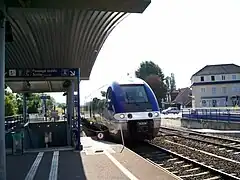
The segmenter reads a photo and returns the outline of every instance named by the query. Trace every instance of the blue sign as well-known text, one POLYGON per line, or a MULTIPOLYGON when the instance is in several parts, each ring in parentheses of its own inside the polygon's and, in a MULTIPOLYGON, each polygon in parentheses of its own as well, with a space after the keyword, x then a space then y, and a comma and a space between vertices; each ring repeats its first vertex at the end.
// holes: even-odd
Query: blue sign
POLYGON ((74 104, 75 107, 78 107, 78 102, 75 101, 74 104))
POLYGON ((78 95, 74 95, 74 102, 78 102, 78 95))
POLYGON ((77 77, 79 72, 78 69, 79 68, 66 69, 62 69, 56 68, 58 69, 6 69, 5 72, 5 77, 8 78, 12 77, 12 78, 16 77, 20 78, 19 77, 27 78, 25 77, 77 77))
POLYGON ((74 106, 77 107, 78 105, 78 95, 74 95, 74 106))
POLYGON ((49 99, 50 99, 50 96, 41 96, 40 98, 44 100, 49 99))

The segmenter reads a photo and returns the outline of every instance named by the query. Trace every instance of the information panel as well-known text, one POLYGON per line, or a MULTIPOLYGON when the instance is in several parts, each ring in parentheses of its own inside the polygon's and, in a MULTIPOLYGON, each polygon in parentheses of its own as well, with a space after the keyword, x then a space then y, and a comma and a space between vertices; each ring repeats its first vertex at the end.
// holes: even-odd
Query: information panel
POLYGON ((21 78, 28 77, 64 77, 74 77, 78 76, 78 68, 66 69, 62 69, 56 68, 58 69, 6 69, 5 73, 5 77, 8 78, 13 77, 18 78, 23 77, 21 78))

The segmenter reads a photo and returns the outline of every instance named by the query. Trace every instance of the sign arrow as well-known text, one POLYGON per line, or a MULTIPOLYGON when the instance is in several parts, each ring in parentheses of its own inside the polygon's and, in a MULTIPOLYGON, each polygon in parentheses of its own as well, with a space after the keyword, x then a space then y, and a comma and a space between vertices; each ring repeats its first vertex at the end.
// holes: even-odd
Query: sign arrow
POLYGON ((75 76, 75 71, 70 71, 70 76, 75 76))

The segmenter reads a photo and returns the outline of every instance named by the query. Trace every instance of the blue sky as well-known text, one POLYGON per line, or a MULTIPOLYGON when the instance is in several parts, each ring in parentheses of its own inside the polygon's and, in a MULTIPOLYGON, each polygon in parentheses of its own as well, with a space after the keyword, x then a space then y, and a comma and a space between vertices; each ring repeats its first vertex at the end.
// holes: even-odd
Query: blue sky
MULTIPOLYGON (((151 60, 161 67, 165 75, 170 75, 171 72, 175 73, 177 86, 179 88, 185 87, 190 85, 190 76, 207 64, 212 64, 231 63, 240 64, 240 0, 152 0, 152 2, 143 14, 132 14, 117 26, 107 39, 96 60, 89 81, 82 81, 80 85, 81 89, 81 104, 84 103, 84 99, 91 92, 103 85, 124 76, 128 73, 133 74, 142 61, 151 60)), ((63 93, 50 93, 59 102, 65 102, 65 97, 62 96, 63 93)))

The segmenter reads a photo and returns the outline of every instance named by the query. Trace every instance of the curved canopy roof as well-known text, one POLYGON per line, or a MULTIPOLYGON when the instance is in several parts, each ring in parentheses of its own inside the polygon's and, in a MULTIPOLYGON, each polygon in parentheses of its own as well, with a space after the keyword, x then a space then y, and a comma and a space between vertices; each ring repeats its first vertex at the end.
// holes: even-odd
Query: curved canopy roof
POLYGON ((12 9, 8 11, 9 16, 8 17, 12 25, 14 37, 14 42, 6 44, 6 68, 70 68, 81 67, 81 77, 87 80, 90 75, 91 70, 98 54, 104 42, 109 34, 113 29, 126 15, 125 13, 93 11, 67 10, 37 10, 29 9, 25 10, 19 9, 12 9))
POLYGON ((116 26, 120 22, 125 18, 128 12, 130 13, 143 12, 151 1, 149 0, 65 0, 5 0, 7 8, 7 19, 11 22, 14 38, 14 42, 6 44, 6 68, 81 68, 81 79, 88 79, 90 75, 91 70, 99 52, 109 34, 116 26))
MULTIPOLYGON (((147 7, 152 0, 5 0, 7 20, 11 23, 13 38, 13 42, 6 43, 6 69, 11 69, 56 68, 81 68, 81 79, 85 80, 89 79, 92 68, 104 42, 113 29, 130 13, 142 13, 147 7)), ((10 82, 6 82, 14 92, 19 92, 16 83, 10 82)), ((30 91, 37 91, 42 83, 35 83, 34 88, 30 91)), ((55 91, 62 90, 56 85, 55 91)), ((49 88, 46 88, 45 91, 53 91, 49 88)), ((25 79, 22 79, 22 84, 24 84, 25 79)), ((47 87, 50 83, 45 83, 47 87)))

